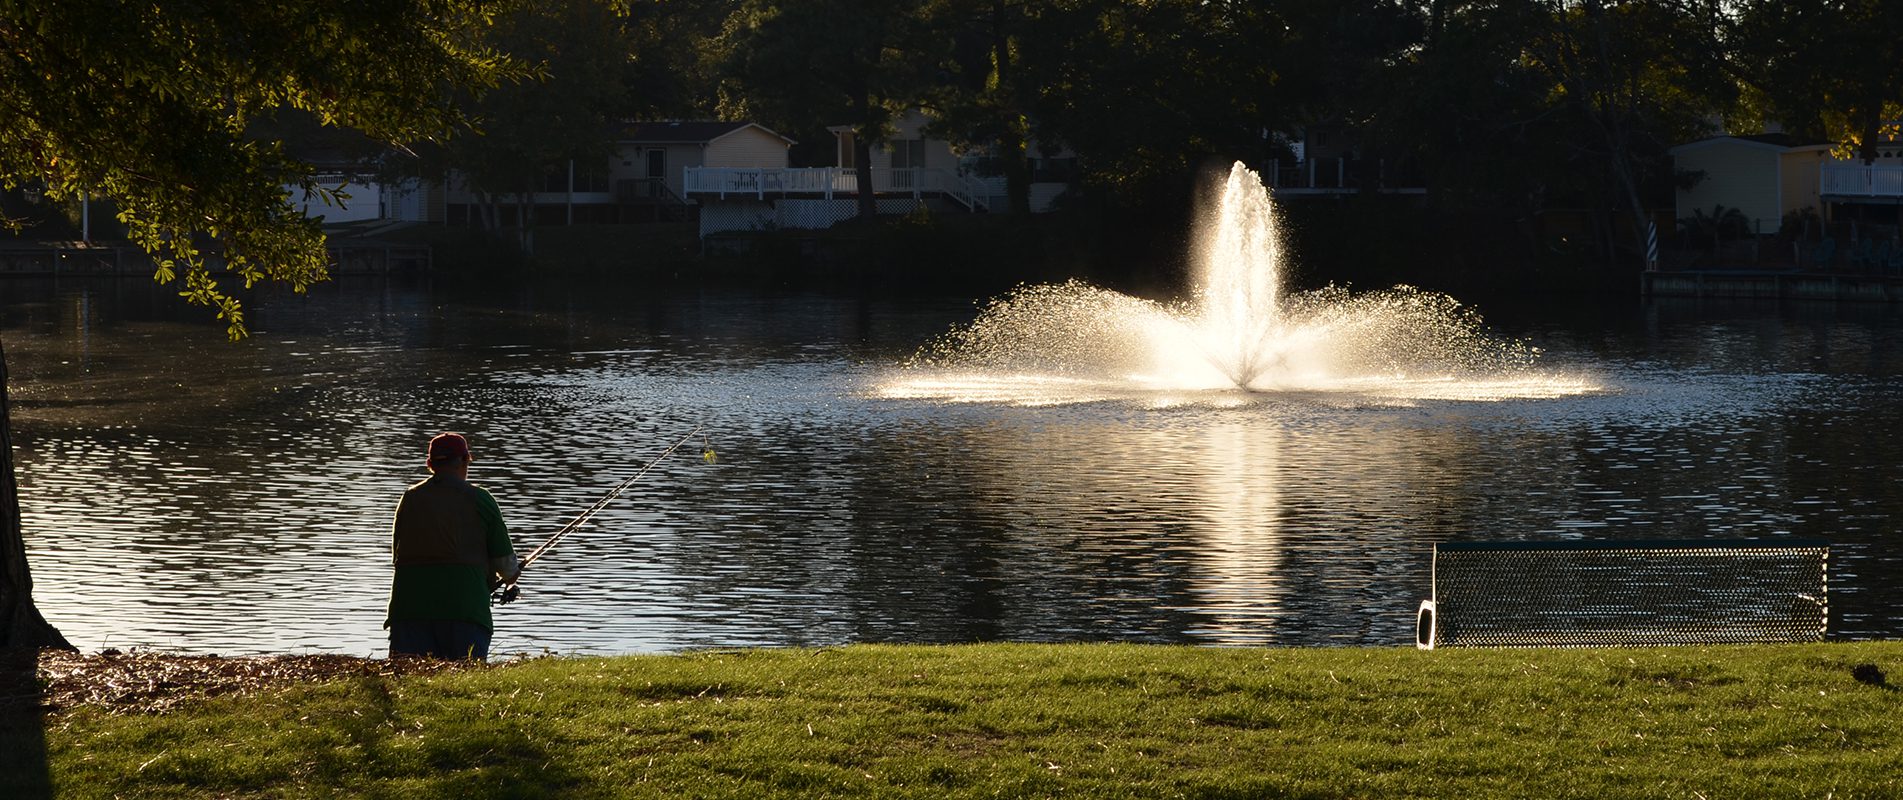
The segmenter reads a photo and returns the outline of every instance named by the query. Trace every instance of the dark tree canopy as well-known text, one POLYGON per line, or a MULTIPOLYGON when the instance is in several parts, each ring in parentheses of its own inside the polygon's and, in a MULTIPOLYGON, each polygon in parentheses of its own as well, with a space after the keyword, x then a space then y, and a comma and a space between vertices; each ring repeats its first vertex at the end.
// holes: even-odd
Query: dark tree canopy
POLYGON ((445 165, 459 170, 465 186, 481 198, 486 227, 500 228, 499 196, 517 198, 517 224, 525 250, 533 218, 521 205, 538 191, 547 173, 572 161, 586 169, 606 163, 610 150, 609 123, 635 105, 622 86, 628 59, 623 19, 601 0, 541 0, 498 16, 490 40, 496 49, 535 71, 533 78, 490 89, 468 103, 474 129, 444 147, 445 165))
POLYGON ((0 131, 0 188, 37 184, 53 199, 86 194, 114 199, 133 240, 160 258, 159 281, 180 281, 187 300, 216 308, 235 338, 245 332, 239 302, 219 286, 212 267, 220 263, 248 286, 261 280, 281 280, 299 289, 326 276, 321 232, 292 206, 286 184, 313 189, 307 167, 292 160, 278 144, 246 135, 251 122, 283 108, 307 111, 324 124, 352 127, 393 146, 431 138, 450 130, 458 115, 447 87, 494 85, 506 64, 478 43, 496 5, 478 0, 380 0, 365 2, 210 0, 156 0, 134 4, 108 0, 26 0, 0 4, 0 131))
MULTIPOLYGON (((54 199, 86 194, 113 199, 132 239, 157 257, 159 282, 179 282, 185 299, 215 308, 235 339, 246 332, 239 301, 220 287, 213 268, 220 263, 247 286, 263 280, 283 281, 300 290, 328 275, 322 235, 316 223, 292 207, 286 185, 313 188, 309 169, 288 156, 280 144, 248 135, 251 124, 282 108, 306 112, 325 125, 348 126, 394 146, 443 135, 460 118, 450 89, 492 86, 510 67, 479 44, 489 13, 502 4, 468 0, 364 0, 360 2, 216 0, 23 0, 0 5, 0 189, 34 185, 54 199)), ((9 446, 0 436, 0 648, 65 644, 33 607, 9 446)), ((0 384, 0 426, 7 420, 5 386, 0 384)))
MULTIPOLYGON (((724 35, 715 43, 721 68, 721 110, 731 117, 756 117, 785 130, 808 131, 849 124, 854 130, 855 165, 861 185, 872 186, 868 148, 887 139, 894 118, 925 96, 947 40, 931 31, 914 5, 876 0, 748 0, 729 17, 724 35)), ((860 215, 870 218, 875 210, 871 192, 859 193, 860 215)))
POLYGON ((1758 116, 1802 134, 1840 142, 1842 155, 1874 160, 1879 140, 1897 137, 1903 101, 1903 4, 1888 0, 1749 0, 1742 2, 1733 37, 1738 70, 1756 103, 1758 116))

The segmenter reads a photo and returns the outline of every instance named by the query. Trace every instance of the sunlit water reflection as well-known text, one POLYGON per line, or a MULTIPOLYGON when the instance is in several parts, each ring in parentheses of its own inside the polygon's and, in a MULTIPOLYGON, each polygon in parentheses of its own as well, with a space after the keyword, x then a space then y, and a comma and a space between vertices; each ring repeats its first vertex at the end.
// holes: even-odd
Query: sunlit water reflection
POLYGON ((401 487, 421 477, 421 448, 432 431, 462 429, 476 445, 475 479, 495 491, 524 550, 696 425, 706 426, 718 463, 687 453, 666 462, 535 569, 522 602, 498 610, 500 651, 619 652, 876 641, 1111 640, 1221 644, 1405 644, 1426 585, 1428 545, 1442 540, 1790 536, 1833 540, 1832 635, 1897 636, 1898 443, 1902 324, 1889 312, 1599 308, 1589 323, 1507 323, 1548 351, 1541 368, 1555 375, 1592 375, 1604 391, 1491 397, 1481 388, 1178 393, 1070 385, 1065 403, 960 402, 890 393, 899 365, 920 342, 971 316, 971 300, 894 300, 544 288, 487 301, 377 282, 319 288, 314 297, 258 300, 252 342, 226 346, 214 326, 135 286, 7 282, 4 311, 27 539, 41 610, 81 647, 152 647, 191 652, 380 652, 389 519, 401 487))

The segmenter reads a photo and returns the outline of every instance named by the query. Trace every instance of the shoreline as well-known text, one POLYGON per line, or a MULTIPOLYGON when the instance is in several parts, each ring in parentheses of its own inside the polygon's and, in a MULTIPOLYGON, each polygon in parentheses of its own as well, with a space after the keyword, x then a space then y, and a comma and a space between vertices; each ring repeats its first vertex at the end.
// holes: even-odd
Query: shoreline
POLYGON ((716 651, 675 655, 533 659, 485 668, 396 674, 346 672, 335 679, 277 684, 170 704, 160 713, 117 713, 95 705, 20 718, 0 731, 0 794, 11 797, 213 796, 596 797, 1160 797, 1241 798, 1788 797, 1881 798, 1903 792, 1903 743, 1894 734, 1903 641, 1787 645, 1559 650, 1272 649, 1110 644, 851 645, 844 648, 716 651))
MULTIPOLYGON (((91 707, 114 713, 165 713, 183 702, 351 678, 402 678, 460 672, 505 670, 540 661, 652 661, 714 657, 733 654, 825 652, 863 648, 893 648, 930 651, 993 647, 1061 650, 1068 648, 1115 647, 1165 651, 1252 652, 1296 658, 1305 653, 1376 652, 1420 652, 1423 659, 1437 656, 1409 645, 1246 647, 1112 642, 1006 643, 899 644, 859 643, 822 647, 705 648, 663 653, 613 654, 505 653, 486 663, 334 654, 189 654, 137 648, 126 651, 110 648, 91 653, 47 648, 36 652, 39 693, 19 688, 0 693, 0 709, 21 710, 22 702, 37 699, 40 710, 55 714, 91 707)), ((1863 640, 1798 643, 1653 647, 1527 648, 1442 648, 1450 659, 1473 653, 1536 653, 1563 660, 1570 654, 1668 653, 1713 650, 1766 650, 1818 648, 1874 651, 1903 658, 1903 641, 1863 640)), ((1903 685, 1903 663, 1881 673, 1895 676, 1896 684, 1903 685)))

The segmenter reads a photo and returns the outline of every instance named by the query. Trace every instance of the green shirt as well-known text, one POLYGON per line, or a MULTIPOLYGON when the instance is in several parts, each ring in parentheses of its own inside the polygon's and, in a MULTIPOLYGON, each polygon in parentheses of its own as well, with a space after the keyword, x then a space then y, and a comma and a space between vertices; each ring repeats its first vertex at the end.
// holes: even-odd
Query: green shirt
POLYGON ((396 621, 463 621, 493 629, 489 600, 489 582, 492 572, 488 559, 513 555, 513 548, 497 503, 487 491, 450 475, 438 475, 408 488, 399 504, 393 530, 394 577, 384 628, 396 621))

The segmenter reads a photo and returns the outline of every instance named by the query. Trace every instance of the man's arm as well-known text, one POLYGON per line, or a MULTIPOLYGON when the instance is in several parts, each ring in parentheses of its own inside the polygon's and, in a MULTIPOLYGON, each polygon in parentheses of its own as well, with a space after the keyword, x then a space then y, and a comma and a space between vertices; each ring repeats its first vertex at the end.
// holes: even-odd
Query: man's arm
POLYGON ((496 502, 487 491, 477 487, 478 501, 478 514, 484 525, 485 538, 491 571, 503 583, 514 583, 520 576, 520 563, 516 556, 506 526, 496 502))

